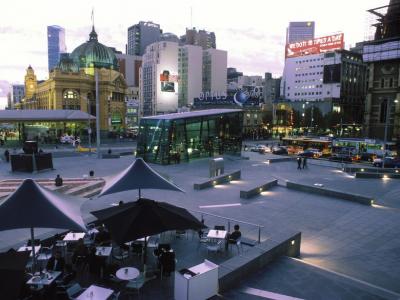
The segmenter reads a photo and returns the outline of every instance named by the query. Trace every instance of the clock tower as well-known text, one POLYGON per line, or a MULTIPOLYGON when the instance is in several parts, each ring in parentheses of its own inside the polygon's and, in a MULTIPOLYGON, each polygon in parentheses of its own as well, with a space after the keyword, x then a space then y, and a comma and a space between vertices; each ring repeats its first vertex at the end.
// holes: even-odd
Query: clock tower
POLYGON ((37 85, 37 79, 33 69, 29 64, 25 77, 25 98, 28 99, 32 98, 36 91, 37 85))

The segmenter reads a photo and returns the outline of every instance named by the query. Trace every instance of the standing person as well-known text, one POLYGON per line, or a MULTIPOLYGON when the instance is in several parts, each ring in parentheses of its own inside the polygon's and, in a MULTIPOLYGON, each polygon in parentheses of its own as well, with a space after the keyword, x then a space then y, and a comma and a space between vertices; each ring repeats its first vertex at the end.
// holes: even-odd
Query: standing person
POLYGON ((6 149, 4 153, 4 154, 7 164, 10 160, 10 153, 8 149, 6 149))
POLYGON ((301 170, 301 166, 302 160, 301 162, 301 157, 297 157, 297 161, 298 167, 296 168, 301 170))
POLYGON ((303 158, 302 167, 303 169, 307 168, 307 157, 305 157, 303 158))

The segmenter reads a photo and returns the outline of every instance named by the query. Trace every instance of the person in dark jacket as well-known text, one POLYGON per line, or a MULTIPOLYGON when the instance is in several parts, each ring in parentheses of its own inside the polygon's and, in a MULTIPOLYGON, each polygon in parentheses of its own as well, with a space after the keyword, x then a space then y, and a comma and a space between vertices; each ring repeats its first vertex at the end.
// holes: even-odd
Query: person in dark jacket
POLYGON ((10 160, 10 153, 8 149, 7 148, 4 152, 4 154, 7 164, 10 160))
POLYGON ((49 271, 59 271, 63 272, 64 270, 65 265, 65 261, 63 257, 61 256, 61 252, 59 251, 57 251, 54 256, 51 257, 47 263, 46 268, 49 271))
POLYGON ((63 185, 63 180, 60 176, 58 173, 55 179, 55 186, 59 187, 63 185))

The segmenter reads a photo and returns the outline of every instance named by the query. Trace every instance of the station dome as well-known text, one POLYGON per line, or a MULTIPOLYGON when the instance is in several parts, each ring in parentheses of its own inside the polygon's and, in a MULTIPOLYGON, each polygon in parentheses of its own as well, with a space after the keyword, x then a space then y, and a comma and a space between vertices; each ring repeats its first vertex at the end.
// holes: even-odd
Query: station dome
POLYGON ((89 40, 76 48, 70 55, 70 57, 73 61, 80 68, 84 68, 86 71, 91 69, 98 68, 104 68, 119 71, 118 61, 113 51, 108 47, 98 42, 97 34, 92 26, 92 30, 89 36, 89 40))

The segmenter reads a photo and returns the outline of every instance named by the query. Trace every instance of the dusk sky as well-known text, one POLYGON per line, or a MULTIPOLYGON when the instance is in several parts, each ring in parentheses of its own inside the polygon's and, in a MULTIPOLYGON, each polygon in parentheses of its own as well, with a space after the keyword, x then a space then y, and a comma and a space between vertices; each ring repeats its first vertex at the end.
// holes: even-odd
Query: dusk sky
POLYGON ((124 51, 127 40, 127 27, 141 21, 152 21, 160 24, 164 32, 172 32, 179 36, 185 33, 185 27, 191 27, 190 6, 193 12, 192 25, 197 28, 216 32, 217 48, 228 51, 228 66, 234 67, 248 75, 262 75, 268 71, 277 76, 281 74, 284 62, 284 52, 285 34, 289 21, 316 21, 316 36, 323 36, 340 31, 344 32, 346 48, 364 39, 367 29, 367 9, 388 4, 389 0, 366 0, 360 1, 338 0, 334 1, 314 0, 291 1, 287 0, 273 1, 259 0, 237 1, 195 0, 184 1, 172 0, 165 2, 151 0, 145 1, 105 1, 101 0, 93 1, 72 0, 68 1, 27 1, 15 0, 2 5, 0 15, 0 80, 23 83, 26 66, 31 64, 40 80, 47 78, 47 44, 46 29, 47 25, 60 25, 66 29, 66 41, 68 53, 87 40, 91 24, 91 11, 93 6, 95 11, 95 26, 101 43, 124 51))

